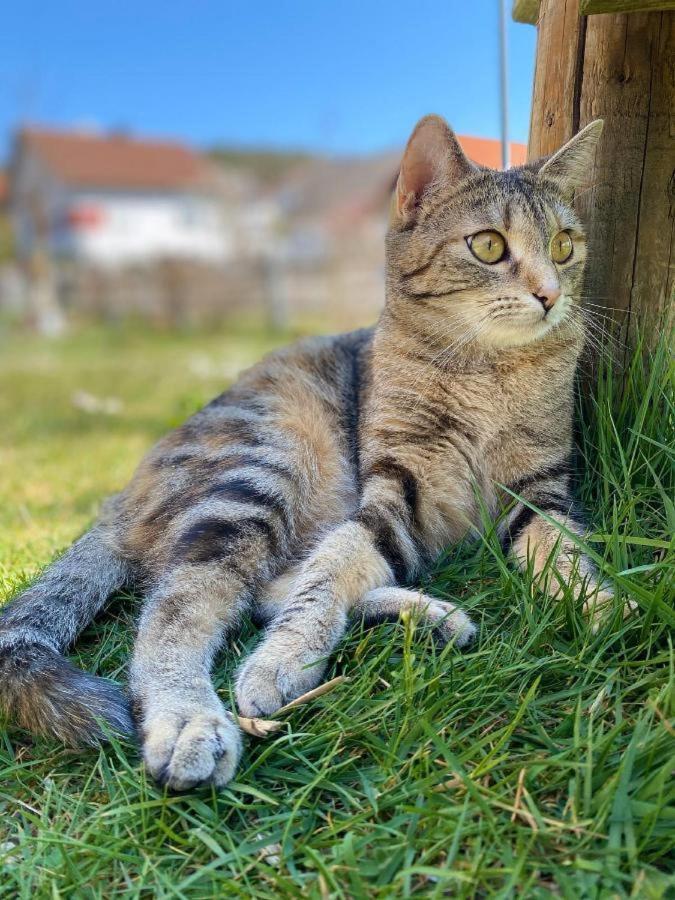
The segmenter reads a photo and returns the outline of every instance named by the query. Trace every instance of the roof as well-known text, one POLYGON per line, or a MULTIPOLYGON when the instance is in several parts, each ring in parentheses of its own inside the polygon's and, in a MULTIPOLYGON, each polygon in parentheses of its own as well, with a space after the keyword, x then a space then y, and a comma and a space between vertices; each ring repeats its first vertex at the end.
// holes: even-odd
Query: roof
MULTIPOLYGON (((480 165, 495 169, 502 169, 501 150, 502 146, 500 140, 461 135, 457 136, 463 150, 470 159, 480 165)), ((527 145, 511 141, 509 145, 510 153, 510 166, 516 166, 524 164, 527 159, 527 145)))
POLYGON ((166 141, 144 141, 118 134, 104 135, 82 132, 63 132, 33 128, 21 130, 18 136, 18 146, 34 153, 51 173, 61 181, 73 186, 127 189, 183 189, 196 186, 206 175, 206 163, 196 152, 179 143, 166 141))
POLYGON ((5 205, 8 201, 8 180, 6 172, 0 170, 0 208, 5 205))

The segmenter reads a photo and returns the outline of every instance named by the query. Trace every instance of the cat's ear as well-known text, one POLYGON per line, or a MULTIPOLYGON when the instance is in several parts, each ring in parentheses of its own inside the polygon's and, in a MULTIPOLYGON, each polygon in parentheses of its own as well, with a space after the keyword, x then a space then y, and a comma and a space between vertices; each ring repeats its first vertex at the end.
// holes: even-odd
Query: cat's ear
POLYGON ((448 125, 441 117, 434 115, 427 115, 418 122, 407 144, 402 161, 394 198, 393 211, 395 217, 408 223, 414 219, 422 197, 429 187, 440 182, 454 182, 476 168, 465 156, 456 137, 448 125))
POLYGON ((596 146, 603 129, 603 119, 597 119, 586 126, 559 150, 545 161, 539 170, 540 177, 552 182, 566 194, 571 194, 575 188, 587 181, 589 172, 593 166, 596 146))

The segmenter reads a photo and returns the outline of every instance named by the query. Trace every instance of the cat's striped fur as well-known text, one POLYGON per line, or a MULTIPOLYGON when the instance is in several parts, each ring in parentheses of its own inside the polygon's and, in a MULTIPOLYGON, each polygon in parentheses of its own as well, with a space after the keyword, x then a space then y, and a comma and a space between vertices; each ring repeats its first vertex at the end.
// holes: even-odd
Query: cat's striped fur
POLYGON ((34 584, 6 607, 0 620, 0 704, 20 725, 76 743, 100 738, 99 724, 124 731, 132 728, 123 695, 109 683, 76 670, 61 655, 115 590, 134 584, 146 593, 131 669, 130 687, 146 763, 154 777, 176 789, 207 781, 223 785, 234 772, 241 750, 237 726, 212 689, 210 668, 227 631, 249 610, 268 624, 264 638, 239 671, 236 694, 243 715, 266 715, 319 682, 327 659, 353 614, 375 621, 414 607, 435 623, 442 638, 463 646, 476 629, 462 610, 408 588, 443 548, 481 524, 481 505, 496 515, 511 504, 500 526, 504 543, 520 566, 531 564, 549 591, 559 590, 558 580, 591 587, 586 604, 607 604, 611 597, 559 527, 534 512, 533 505, 577 535, 584 529, 570 496, 573 378, 584 335, 577 304, 585 255, 583 235, 568 199, 580 171, 588 167, 599 128, 591 125, 550 161, 498 174, 469 164, 443 120, 430 116, 417 126, 404 157, 387 240, 387 293, 385 310, 375 329, 306 341, 271 355, 242 376, 236 384, 160 442, 143 461, 128 487, 108 504, 100 521, 34 584), (509 245, 508 257, 494 266, 472 257, 465 237, 486 228, 500 230, 509 245), (574 238, 574 254, 569 263, 556 267, 549 256, 550 235, 564 227, 574 238), (526 500, 515 503, 503 484, 526 500))

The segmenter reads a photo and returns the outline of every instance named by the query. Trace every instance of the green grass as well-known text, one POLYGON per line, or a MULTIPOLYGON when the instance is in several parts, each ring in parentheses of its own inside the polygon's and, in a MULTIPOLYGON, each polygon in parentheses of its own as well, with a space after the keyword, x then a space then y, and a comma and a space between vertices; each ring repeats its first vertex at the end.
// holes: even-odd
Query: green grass
MULTIPOLYGON (((591 546, 621 596, 636 599, 640 613, 623 623, 617 614, 595 635, 587 629, 569 599, 556 603, 534 594, 527 579, 507 568, 493 537, 450 553, 429 582, 433 592, 462 602, 480 624, 480 640, 468 653, 435 649, 426 630, 411 622, 354 630, 341 646, 327 674, 350 676, 335 691, 284 716, 284 729, 266 741, 250 740, 236 781, 219 794, 206 789, 171 797, 147 780, 132 746, 76 752, 0 729, 0 896, 17 897, 441 897, 665 897, 675 891, 673 848, 675 841, 675 656, 672 645, 675 508, 673 370, 665 345, 644 363, 636 356, 624 382, 605 369, 595 397, 580 404, 579 448, 586 461, 579 494, 591 513, 596 539, 591 546)), ((0 347, 0 401, 4 433, 0 448, 0 549, 4 595, 8 595, 89 523, 102 497, 122 485, 145 446, 219 389, 229 373, 273 343, 250 333, 156 336, 127 332, 86 332, 50 345, 26 339, 0 347), (97 396, 118 396, 125 404, 118 416, 85 413, 71 406, 71 394, 80 387, 97 396)), ((123 679, 138 602, 120 597, 106 617, 89 629, 74 656, 87 669, 123 679)), ((257 637, 250 626, 218 663, 216 680, 227 700, 231 670, 257 637)))

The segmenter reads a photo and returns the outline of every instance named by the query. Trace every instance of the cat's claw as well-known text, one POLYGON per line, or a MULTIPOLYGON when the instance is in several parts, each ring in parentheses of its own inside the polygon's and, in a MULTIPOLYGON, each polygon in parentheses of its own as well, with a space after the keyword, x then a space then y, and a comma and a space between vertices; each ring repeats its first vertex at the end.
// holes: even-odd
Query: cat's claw
POLYGON ((173 790, 186 790, 204 784, 212 784, 219 788, 228 783, 234 775, 241 753, 241 739, 239 730, 231 715, 223 710, 202 712, 186 717, 174 714, 162 716, 145 723, 143 729, 144 740, 143 755, 147 769, 157 782, 173 790))

